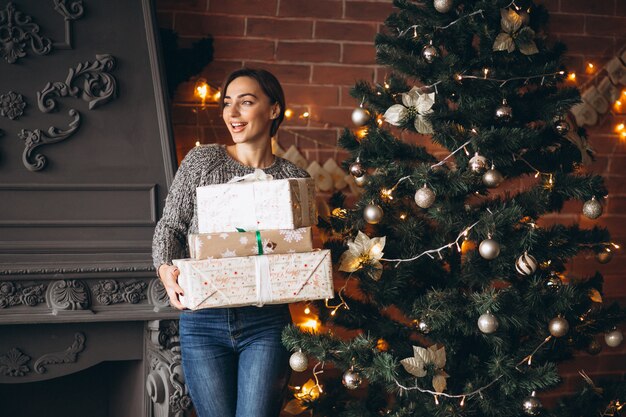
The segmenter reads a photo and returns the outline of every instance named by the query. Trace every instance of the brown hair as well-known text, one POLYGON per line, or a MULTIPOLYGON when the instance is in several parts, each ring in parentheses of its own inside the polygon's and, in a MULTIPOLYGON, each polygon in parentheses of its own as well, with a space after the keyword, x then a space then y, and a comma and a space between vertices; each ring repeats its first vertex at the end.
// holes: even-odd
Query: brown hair
POLYGON ((224 105, 225 93, 228 86, 234 79, 241 77, 249 77, 257 81, 263 91, 268 97, 272 105, 277 103, 279 106, 279 114, 273 121, 270 130, 270 138, 275 135, 280 125, 284 119, 285 107, 285 102, 284 93, 279 81, 273 74, 266 70, 261 69, 241 68, 230 73, 225 80, 222 87, 222 93, 220 99, 220 105, 223 111, 224 105))

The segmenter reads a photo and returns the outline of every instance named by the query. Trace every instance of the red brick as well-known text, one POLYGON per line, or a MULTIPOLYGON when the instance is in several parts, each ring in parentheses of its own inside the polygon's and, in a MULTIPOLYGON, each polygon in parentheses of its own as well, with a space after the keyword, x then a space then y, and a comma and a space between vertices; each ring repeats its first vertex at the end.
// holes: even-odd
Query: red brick
POLYGON ((277 59, 283 61, 306 62, 338 62, 340 54, 340 46, 338 43, 322 42, 291 42, 279 41, 277 49, 277 59))
POLYGON ((607 173, 607 170, 609 162, 608 158, 604 156, 596 156, 595 161, 586 167, 586 171, 588 172, 602 175, 607 173))
POLYGON ((599 155, 603 155, 626 154, 626 142, 620 140, 616 135, 596 134, 592 134, 587 137, 591 138, 591 145, 595 152, 599 155))
POLYGON ((579 34, 584 33, 585 22, 585 18, 583 15, 565 14, 557 14, 555 13, 550 15, 547 31, 550 33, 572 33, 579 34))
POLYGON ((340 21, 316 21, 314 38, 317 39, 343 40, 360 41, 366 41, 373 42, 376 34, 378 24, 374 23, 352 23, 340 21))
POLYGON ((361 102, 356 99, 350 95, 350 90, 352 86, 341 86, 340 89, 340 105, 346 107, 355 107, 361 102))
POLYGON ((309 81, 311 70, 310 65, 285 64, 263 63, 249 65, 257 68, 266 69, 275 75, 281 83, 304 83, 309 81))
POLYGON ((335 84, 353 86, 356 81, 363 80, 371 82, 374 72, 372 68, 364 67, 332 66, 316 65, 313 68, 313 75, 312 82, 319 84, 335 84))
POLYGON ((287 1, 281 1, 278 14, 279 16, 296 17, 319 18, 342 18, 343 9, 341 1, 323 0, 309 1, 311 0, 289 0, 287 1))
POLYGON ((323 124, 328 126, 342 129, 343 128, 352 128, 351 115, 353 110, 352 108, 330 107, 320 107, 317 113, 317 120, 323 124))
POLYGON ((267 40, 253 40, 238 38, 216 38, 214 40, 214 55, 215 59, 242 59, 273 60, 274 56, 274 42, 267 40))
POLYGON ((586 55, 592 55, 596 56, 601 55, 610 56, 614 55, 614 42, 612 37, 606 37, 578 35, 567 35, 559 35, 559 39, 566 44, 570 53, 574 53, 586 55))
POLYGON ((298 19, 255 18, 249 17, 247 21, 247 36, 283 39, 312 39, 313 25, 312 20, 298 19))
POLYGON ((283 124, 284 128, 303 127, 308 127, 310 119, 302 116, 305 111, 311 113, 311 106, 307 105, 295 104, 291 99, 291 97, 287 96, 286 99, 287 108, 291 110, 294 114, 290 117, 285 117, 283 124))
POLYGON ((181 36, 187 36, 204 37, 208 35, 217 36, 243 36, 245 23, 243 17, 236 17, 212 15, 208 15, 193 13, 177 13, 175 16, 175 31, 181 36))
POLYGON ((238 15, 267 16, 276 16, 277 0, 210 0, 209 5, 209 11, 213 13, 220 13, 238 15))
POLYGON ((596 36, 601 35, 611 35, 613 36, 622 37, 626 35, 626 17, 595 16, 586 16, 586 33, 596 36))
POLYGON ((606 15, 613 16, 615 9, 615 0, 597 0, 593 1, 585 0, 569 0, 561 2, 561 12, 570 13, 596 14, 601 15, 606 15))
POLYGON ((626 238, 626 228, 624 227, 626 223, 626 216, 621 215, 619 216, 603 214, 600 218, 593 220, 587 218, 583 216, 579 216, 579 223, 581 228, 590 228, 594 226, 604 227, 608 229, 611 234, 612 239, 622 241, 626 238))
POLYGON ((616 193, 623 194, 626 190, 626 176, 607 176, 605 179, 605 184, 609 191, 609 195, 616 193))
POLYGON ((609 295, 613 298, 624 298, 626 295, 626 287, 624 282, 626 278, 623 273, 619 275, 610 275, 603 272, 602 270, 604 278, 604 283, 603 290, 605 297, 609 295))
POLYGON ((534 2, 538 5, 541 5, 545 6, 547 10, 551 13, 558 12, 559 10, 559 0, 538 0, 534 2))
POLYGON ((339 92, 337 87, 325 86, 291 85, 283 85, 288 102, 294 105, 313 106, 311 105, 322 106, 328 105, 331 106, 336 106, 338 103, 338 94, 339 92))
POLYGON ((280 144, 285 150, 293 144, 299 148, 315 148, 315 143, 311 139, 327 145, 330 147, 336 146, 337 134, 337 130, 333 129, 305 128, 287 128, 283 129, 280 129, 278 139, 280 144))
POLYGON ((157 11, 168 10, 207 10, 207 4, 208 0, 159 0, 157 3, 157 11))
POLYGON ((382 22, 391 14, 393 10, 391 1, 385 2, 357 1, 346 1, 345 6, 345 19, 365 20, 377 22, 382 22))
MULTIPOLYGON (((615 214, 617 215, 622 214, 626 214, 626 196, 616 196, 610 195, 608 199, 605 212, 608 214, 615 214)), ((623 192, 626 190, 620 190, 623 192)))
POLYGON ((376 60, 376 56, 375 47, 373 43, 369 44, 347 44, 347 43, 343 45, 343 53, 342 62, 349 64, 357 64, 374 65, 376 60))
POLYGON ((157 12, 156 16, 157 18, 158 27, 160 28, 173 29, 173 13, 169 12, 157 12))
POLYGON ((207 65, 200 74, 200 76, 205 78, 207 81, 209 83, 216 86, 220 86, 227 75, 233 71, 242 67, 242 60, 226 60, 216 59, 207 65))
POLYGON ((610 156, 609 163, 609 168, 606 174, 619 175, 623 175, 626 171, 626 156, 620 155, 614 155, 610 156))

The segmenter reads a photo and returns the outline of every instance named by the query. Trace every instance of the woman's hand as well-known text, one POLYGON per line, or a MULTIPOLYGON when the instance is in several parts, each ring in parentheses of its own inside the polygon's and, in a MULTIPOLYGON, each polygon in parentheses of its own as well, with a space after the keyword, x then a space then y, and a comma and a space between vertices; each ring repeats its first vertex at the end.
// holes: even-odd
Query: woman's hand
POLYGON ((175 308, 181 310, 185 309, 179 300, 179 296, 184 295, 184 291, 178 284, 177 279, 178 281, 179 270, 176 266, 165 264, 163 264, 159 267, 158 272, 159 276, 165 288, 170 300, 170 304, 175 308))

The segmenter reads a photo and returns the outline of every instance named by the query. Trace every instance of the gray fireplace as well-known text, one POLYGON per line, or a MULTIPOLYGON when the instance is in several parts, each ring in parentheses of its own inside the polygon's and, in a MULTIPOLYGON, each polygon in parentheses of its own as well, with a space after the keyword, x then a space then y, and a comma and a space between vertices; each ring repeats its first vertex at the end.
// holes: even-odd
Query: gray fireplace
POLYGON ((154 6, 150 0, 25 0, 11 2, 0 1, 0 135, 0 416, 85 416, 98 417, 181 416, 190 414, 190 404, 180 366, 176 313, 168 305, 166 294, 155 276, 150 257, 151 236, 175 169, 175 158, 167 112, 154 23, 154 6))

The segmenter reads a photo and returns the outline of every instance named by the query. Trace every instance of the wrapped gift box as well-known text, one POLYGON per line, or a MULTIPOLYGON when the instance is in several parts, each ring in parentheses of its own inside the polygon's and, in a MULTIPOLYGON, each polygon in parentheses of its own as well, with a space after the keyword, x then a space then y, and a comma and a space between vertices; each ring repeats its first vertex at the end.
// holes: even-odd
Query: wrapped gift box
POLYGON ((333 286, 330 250, 319 250, 305 253, 266 255, 243 257, 200 260, 182 259, 172 261, 180 270, 178 282, 186 294, 180 298, 183 305, 192 310, 215 307, 232 307, 252 305, 280 304, 308 300, 333 298, 333 286))
POLYGON ((229 233, 216 233, 194 234, 189 235, 189 249, 191 257, 197 260, 215 258, 242 257, 254 255, 271 254, 279 254, 308 252, 313 251, 311 227, 306 228, 254 231, 248 231, 229 233))
POLYGON ((315 184, 312 178, 293 178, 279 180, 240 182, 210 185, 197 188, 198 233, 211 233, 234 232, 239 229, 250 230, 293 229, 310 226, 316 224, 315 202, 315 184))

